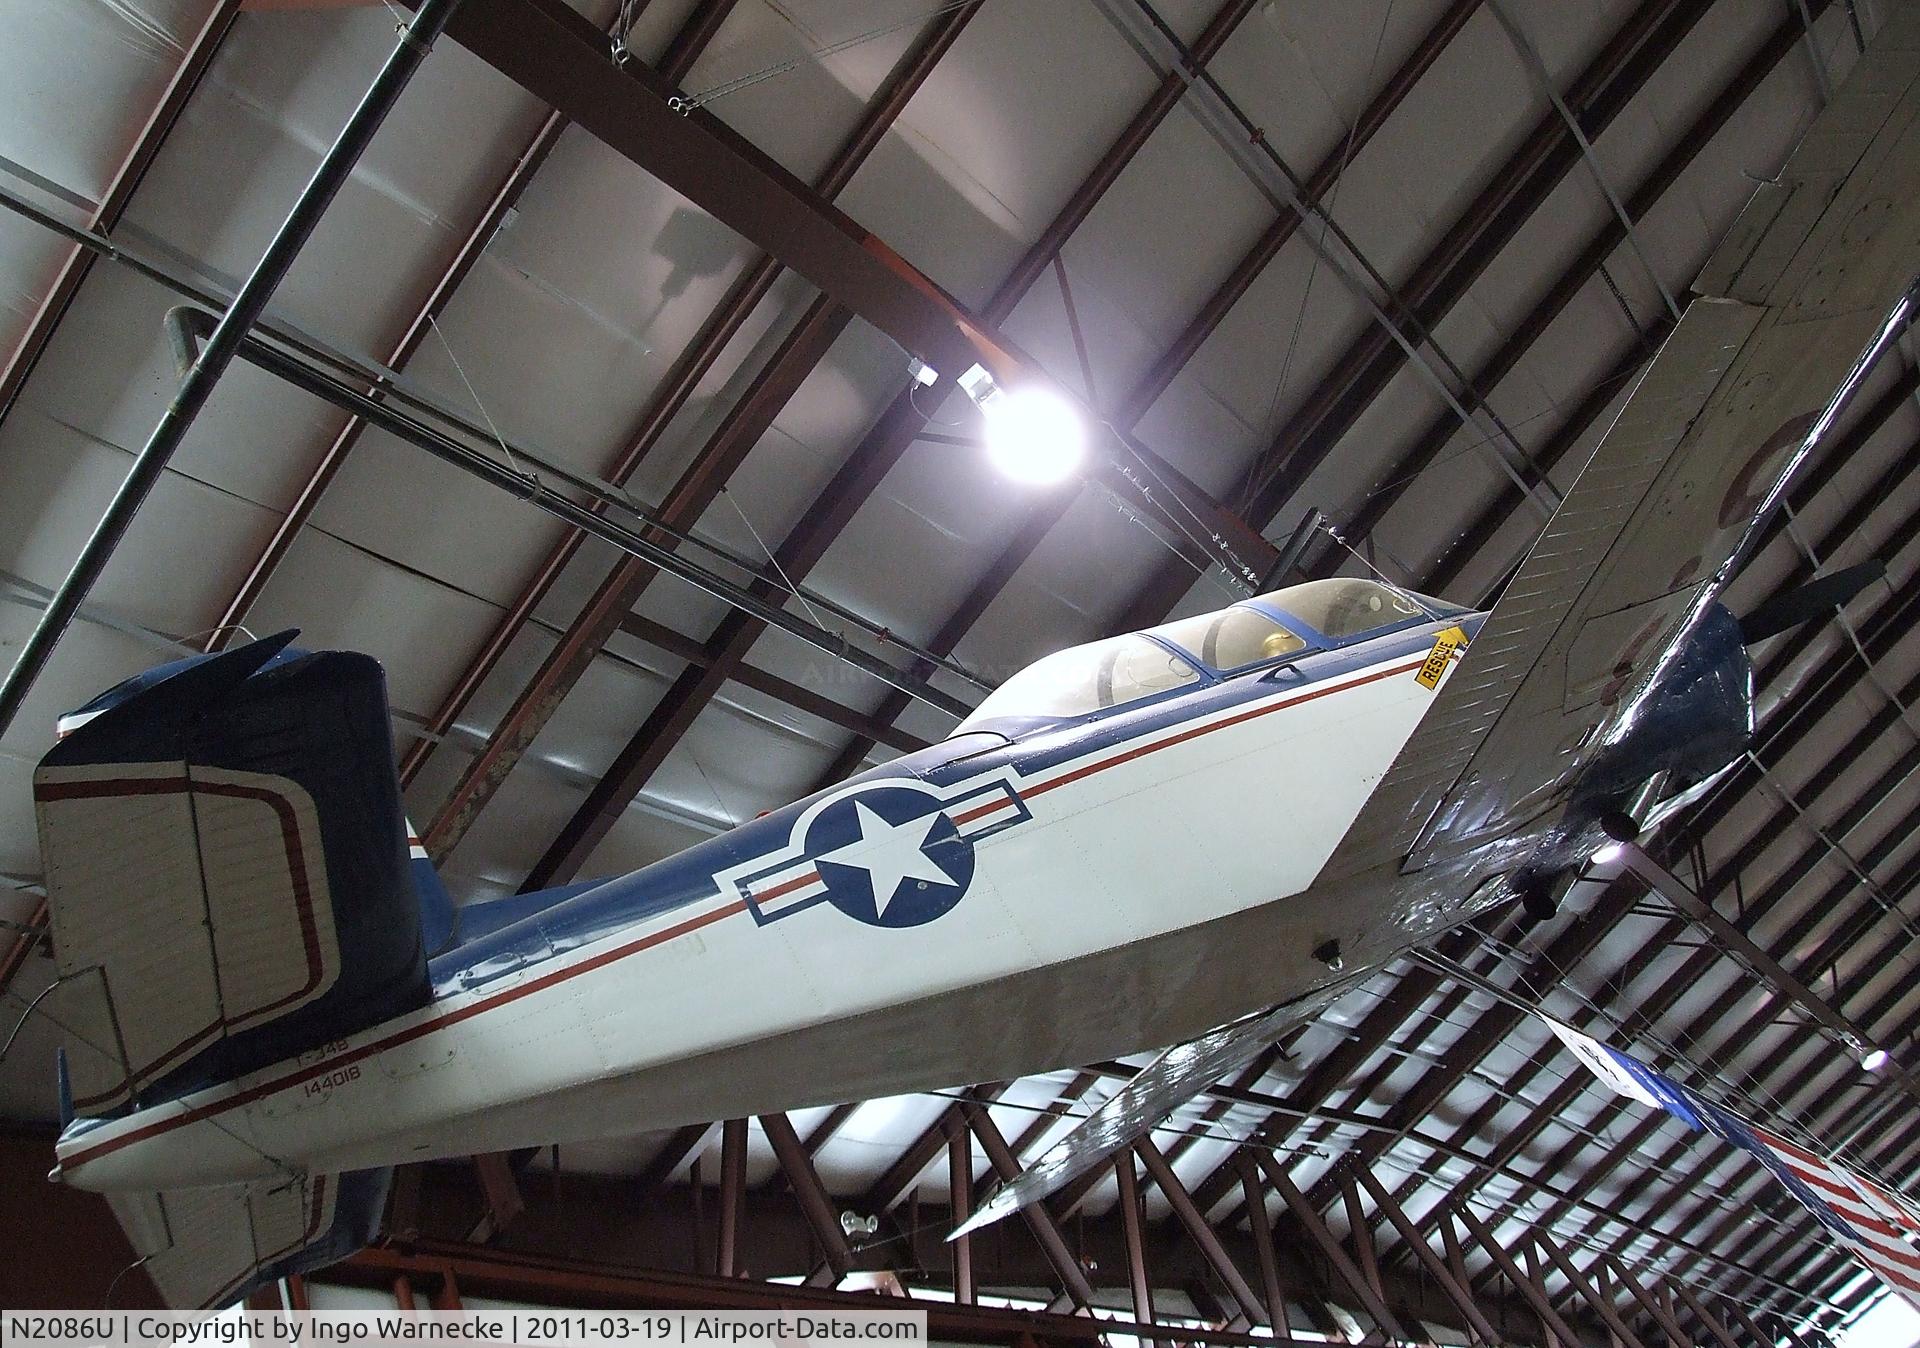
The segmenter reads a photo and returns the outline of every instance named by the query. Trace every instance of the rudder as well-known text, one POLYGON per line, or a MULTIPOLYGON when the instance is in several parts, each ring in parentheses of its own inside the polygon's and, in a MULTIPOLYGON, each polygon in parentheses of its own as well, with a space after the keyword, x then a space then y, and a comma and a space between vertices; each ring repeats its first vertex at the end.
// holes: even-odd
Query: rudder
POLYGON ((421 913, 394 772, 384 679, 378 663, 361 654, 294 651, 291 631, 223 654, 179 662, 131 679, 63 721, 65 736, 35 771, 35 793, 63 1015, 71 1030, 74 1109, 95 1117, 166 1099, 326 1043, 421 1005, 428 997, 421 913))

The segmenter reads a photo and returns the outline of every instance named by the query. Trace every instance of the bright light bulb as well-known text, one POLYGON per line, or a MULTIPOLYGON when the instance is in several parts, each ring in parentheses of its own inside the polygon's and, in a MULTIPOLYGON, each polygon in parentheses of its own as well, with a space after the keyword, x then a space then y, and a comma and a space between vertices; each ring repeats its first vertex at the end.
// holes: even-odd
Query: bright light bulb
POLYGON ((1862 1057, 1861 1064, 1864 1069, 1870 1072, 1876 1072, 1884 1068, 1889 1063, 1889 1054, 1884 1048, 1874 1048, 1862 1057))
POLYGON ((1001 473, 1018 481, 1039 485, 1057 484, 1073 474, 1086 456, 1088 427, 1074 405, 1060 393, 1038 384, 999 393, 982 402, 983 438, 989 459, 1001 473))
POLYGON ((1611 864, 1619 860, 1624 852, 1624 845, 1616 841, 1610 841, 1594 851, 1591 855, 1590 860, 1593 864, 1603 866, 1611 864))

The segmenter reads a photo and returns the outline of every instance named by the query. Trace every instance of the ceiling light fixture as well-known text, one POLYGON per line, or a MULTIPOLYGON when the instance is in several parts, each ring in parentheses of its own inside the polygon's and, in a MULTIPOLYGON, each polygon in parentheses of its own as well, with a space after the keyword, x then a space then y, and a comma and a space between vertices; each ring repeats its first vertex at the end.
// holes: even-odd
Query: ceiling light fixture
POLYGON ((1083 415, 1065 395, 1044 383, 1031 383, 1009 390, 1000 388, 983 366, 975 365, 957 381, 980 411, 984 422, 983 439, 989 460, 1008 478, 1035 485, 1049 485, 1065 481, 1079 468, 1087 452, 1088 429, 1083 415))
POLYGON ((1886 1067, 1890 1059, 1887 1051, 1883 1048, 1876 1047, 1864 1054, 1861 1059, 1861 1067, 1870 1072, 1877 1072, 1886 1067))

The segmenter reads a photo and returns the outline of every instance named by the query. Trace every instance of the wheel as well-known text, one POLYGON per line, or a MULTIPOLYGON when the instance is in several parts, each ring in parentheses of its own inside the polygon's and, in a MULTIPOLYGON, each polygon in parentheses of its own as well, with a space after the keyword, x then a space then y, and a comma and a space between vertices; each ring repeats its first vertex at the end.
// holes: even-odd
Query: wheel
POLYGON ((1559 905, 1548 886, 1534 881, 1519 890, 1523 912, 1535 923, 1547 921, 1556 915, 1559 905))
POLYGON ((1641 830, 1639 822, 1623 811, 1611 810, 1601 815, 1597 822, 1605 834, 1614 841, 1620 843, 1632 843, 1639 837, 1641 830))

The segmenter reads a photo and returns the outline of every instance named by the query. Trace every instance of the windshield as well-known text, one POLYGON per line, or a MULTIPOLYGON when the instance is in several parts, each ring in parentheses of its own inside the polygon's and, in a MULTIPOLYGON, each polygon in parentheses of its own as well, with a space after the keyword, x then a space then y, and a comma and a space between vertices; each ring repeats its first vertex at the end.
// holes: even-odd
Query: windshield
POLYGON ((1151 630, 1153 634, 1191 654, 1211 669, 1227 672, 1302 651, 1308 643, 1268 615, 1251 608, 1236 607, 1172 622, 1151 630))
POLYGON ((1201 675, 1188 661, 1143 636, 1135 634, 1060 651, 1027 667, 996 689, 953 733, 962 734, 998 718, 1053 719, 1072 717, 1121 706, 1200 681, 1201 675))
POLYGON ((1308 582, 1258 597, 1256 602, 1294 617, 1335 643, 1345 643, 1366 634, 1417 620, 1429 620, 1453 609, 1449 606, 1411 596, 1368 579, 1332 578, 1308 582))

